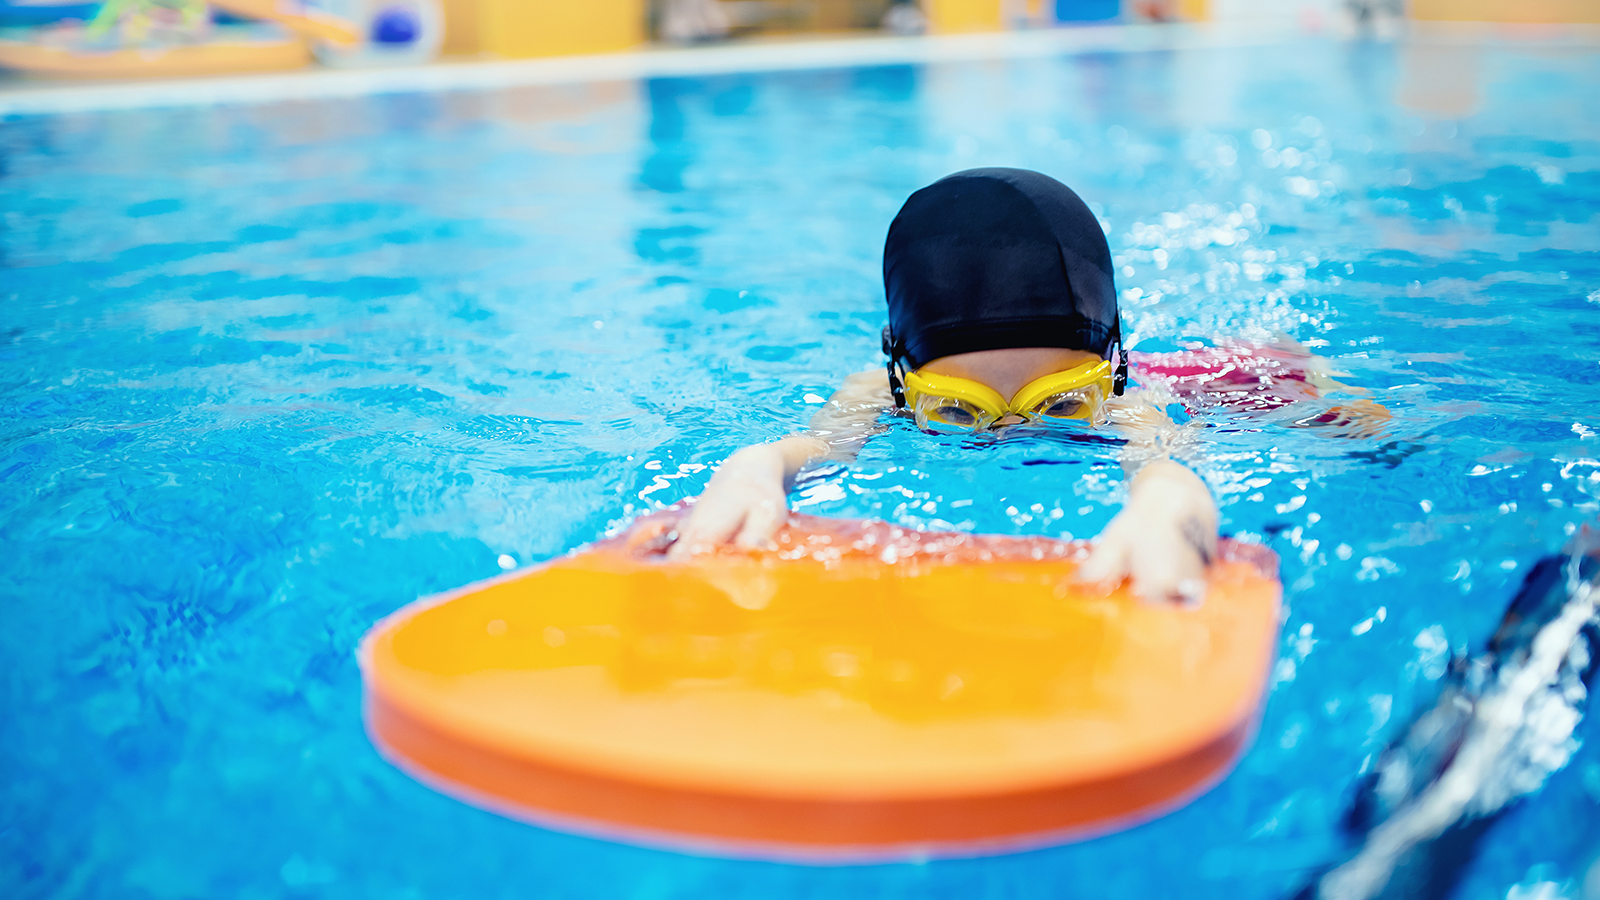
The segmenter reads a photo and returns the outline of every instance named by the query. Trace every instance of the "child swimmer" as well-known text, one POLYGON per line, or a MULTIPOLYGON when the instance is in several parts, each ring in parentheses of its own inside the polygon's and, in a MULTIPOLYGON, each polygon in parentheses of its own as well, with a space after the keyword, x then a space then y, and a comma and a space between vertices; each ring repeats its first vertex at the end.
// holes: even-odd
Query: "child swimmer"
POLYGON ((1128 502, 1101 535, 1079 573, 1082 581, 1113 585, 1130 578, 1135 592, 1148 600, 1197 601, 1203 597, 1206 569, 1216 550, 1219 512, 1208 488, 1196 474, 1167 455, 1182 433, 1143 392, 1124 393, 1127 374, 1109 246, 1097 220, 1076 193, 1050 177, 1028 170, 991 168, 960 171, 912 194, 890 226, 883 254, 889 318, 883 337, 888 369, 852 374, 811 421, 808 431, 739 450, 723 463, 681 527, 670 555, 685 556, 727 542, 753 547, 769 545, 788 515, 787 495, 802 467, 825 458, 850 458, 868 437, 885 429, 878 421, 886 410, 909 416, 925 431, 988 430, 1025 422, 1106 424, 1126 439, 1121 458, 1129 477, 1128 502))

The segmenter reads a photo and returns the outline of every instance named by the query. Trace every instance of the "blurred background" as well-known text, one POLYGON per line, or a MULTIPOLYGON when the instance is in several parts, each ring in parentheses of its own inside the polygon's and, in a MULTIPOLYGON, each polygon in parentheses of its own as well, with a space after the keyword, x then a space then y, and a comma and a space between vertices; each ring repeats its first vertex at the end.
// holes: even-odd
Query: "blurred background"
MULTIPOLYGON (((1352 788, 1413 714, 1432 705, 1451 658, 1480 649, 1530 565, 1600 513, 1600 414, 1593 400, 1600 336, 1600 0, 318 0, 114 0, 101 4, 0 0, 0 810, 0 898, 217 898, 972 898, 1153 897, 1284 900, 1346 846, 1340 823, 1352 788), (1227 529, 1278 551, 1289 605, 1258 739, 1232 776, 1186 809, 1118 834, 1027 854, 859 867, 808 867, 686 856, 538 830, 435 794, 380 758, 363 731, 356 644, 372 623, 416 598, 545 560, 701 491, 731 449, 792 430, 850 370, 880 365, 882 234, 908 193, 952 171, 986 164, 1031 167, 1074 185, 1107 228, 1132 347, 1149 353, 1249 334, 1285 334, 1330 360, 1395 415, 1381 440, 1333 441, 1302 428, 1220 419, 1207 467, 1227 529)), ((1119 503, 1117 462, 1044 439, 973 449, 900 427, 796 493, 806 513, 883 518, 907 527, 1077 537, 1098 533, 1119 503)), ((1600 899, 1600 718, 1592 714, 1543 744, 1558 770, 1486 832, 1452 900, 1600 899)))
POLYGON ((824 36, 952 34, 1092 25, 1108 26, 1153 23, 1243 23, 1347 34, 1388 32, 1406 22, 1488 22, 1534 26, 1600 22, 1600 4, 1587 0, 593 0, 580 4, 550 0, 219 0, 112 0, 103 4, 61 0, 0 0, 0 70, 8 78, 108 78, 182 76, 329 66, 350 67, 423 64, 436 60, 512 59, 626 51, 651 45, 824 36))

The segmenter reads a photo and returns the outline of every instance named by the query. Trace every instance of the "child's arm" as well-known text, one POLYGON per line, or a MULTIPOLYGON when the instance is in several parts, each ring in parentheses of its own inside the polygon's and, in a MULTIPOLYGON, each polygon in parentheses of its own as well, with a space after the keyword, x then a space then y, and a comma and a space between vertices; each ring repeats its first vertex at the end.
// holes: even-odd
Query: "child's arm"
POLYGON ((1186 441, 1186 435, 1159 409, 1135 395, 1112 403, 1111 420, 1128 439, 1122 462, 1129 476, 1129 498, 1124 508, 1106 528, 1079 574, 1080 580, 1114 585, 1129 577, 1136 593, 1147 599, 1196 602, 1204 597, 1206 567, 1216 555, 1218 512, 1208 487, 1193 471, 1168 456, 1186 441))
POLYGON ((852 374, 812 418, 807 431, 786 436, 777 441, 743 448, 728 458, 717 471, 685 521, 668 556, 683 556, 727 541, 751 547, 768 545, 783 523, 788 512, 787 495, 799 471, 810 462, 824 458, 850 460, 865 441, 884 427, 877 423, 882 411, 892 405, 885 369, 852 374))

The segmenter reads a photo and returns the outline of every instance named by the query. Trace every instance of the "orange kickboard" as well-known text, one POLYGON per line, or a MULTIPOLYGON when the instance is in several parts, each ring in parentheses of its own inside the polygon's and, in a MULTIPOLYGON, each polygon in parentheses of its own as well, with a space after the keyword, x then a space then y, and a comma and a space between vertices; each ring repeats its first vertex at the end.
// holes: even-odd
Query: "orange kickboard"
POLYGON ((1110 831, 1184 804, 1224 776, 1252 736, 1276 645, 1280 597, 1275 555, 1261 546, 1224 541, 1203 603, 1193 608, 1143 603, 1126 592, 1095 596, 1070 580, 1085 545, 1045 539, 916 532, 877 522, 793 516, 772 551, 725 550, 679 563, 660 554, 679 510, 644 518, 625 534, 534 568, 412 604, 375 625, 361 644, 368 732, 387 757, 423 781, 474 804, 564 830, 727 855, 834 860, 1003 852, 1110 831))

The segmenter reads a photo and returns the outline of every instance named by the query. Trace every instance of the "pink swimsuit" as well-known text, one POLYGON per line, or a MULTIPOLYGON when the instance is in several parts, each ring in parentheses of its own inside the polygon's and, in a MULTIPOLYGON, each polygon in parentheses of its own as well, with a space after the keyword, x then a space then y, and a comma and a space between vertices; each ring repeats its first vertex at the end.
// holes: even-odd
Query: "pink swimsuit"
POLYGON ((1189 349, 1167 353, 1129 353, 1135 380, 1166 386, 1191 411, 1219 407, 1237 411, 1265 412, 1282 408, 1296 402, 1321 396, 1307 378, 1307 370, 1312 357, 1302 349, 1240 343, 1206 347, 1197 345, 1189 349))

